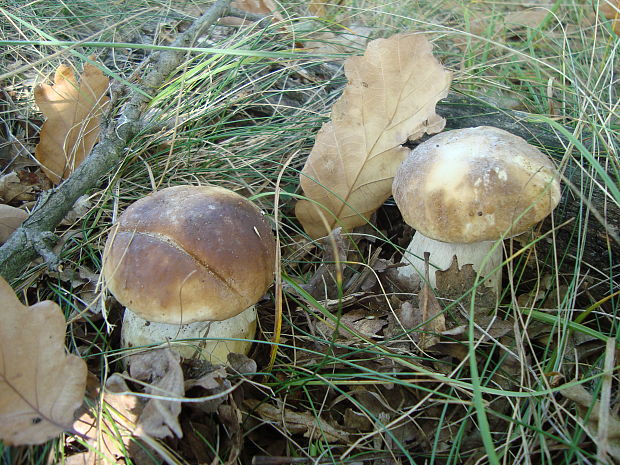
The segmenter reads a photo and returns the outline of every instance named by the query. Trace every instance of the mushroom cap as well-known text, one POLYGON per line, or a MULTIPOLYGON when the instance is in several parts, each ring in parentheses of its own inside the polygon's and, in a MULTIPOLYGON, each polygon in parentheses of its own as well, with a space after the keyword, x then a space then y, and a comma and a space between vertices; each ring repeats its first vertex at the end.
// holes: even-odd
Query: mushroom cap
POLYGON ((432 137, 412 150, 397 172, 393 184, 393 195, 406 223, 426 236, 439 241, 457 243, 471 243, 498 239, 504 233, 513 236, 521 233, 551 213, 560 200, 560 186, 557 173, 551 160, 523 139, 508 132, 494 127, 482 126, 444 132, 432 137))
POLYGON ((224 320, 236 315, 257 302, 264 294, 273 281, 275 265, 275 240, 270 226, 256 206, 245 198, 227 189, 209 186, 178 186, 164 189, 139 200, 128 207, 111 230, 104 250, 103 273, 108 287, 120 303, 132 310, 143 319, 160 323, 181 324, 211 320, 224 320))

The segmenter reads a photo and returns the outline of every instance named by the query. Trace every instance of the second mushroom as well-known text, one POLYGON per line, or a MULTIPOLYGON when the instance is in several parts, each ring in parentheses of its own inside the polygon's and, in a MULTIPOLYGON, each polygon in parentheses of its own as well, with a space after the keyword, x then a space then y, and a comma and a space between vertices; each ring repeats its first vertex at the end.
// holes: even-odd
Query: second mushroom
POLYGON ((416 232, 402 260, 409 264, 398 271, 402 278, 410 278, 415 274, 424 275, 424 252, 430 252, 430 285, 435 288, 435 271, 448 269, 456 255, 459 266, 470 264, 485 279, 485 284, 499 294, 501 287, 502 246, 497 240, 520 234, 550 214, 560 201, 560 184, 553 162, 545 155, 521 138, 498 128, 483 126, 444 132, 432 137, 414 149, 398 170, 393 183, 393 195, 405 222, 414 228, 416 232))

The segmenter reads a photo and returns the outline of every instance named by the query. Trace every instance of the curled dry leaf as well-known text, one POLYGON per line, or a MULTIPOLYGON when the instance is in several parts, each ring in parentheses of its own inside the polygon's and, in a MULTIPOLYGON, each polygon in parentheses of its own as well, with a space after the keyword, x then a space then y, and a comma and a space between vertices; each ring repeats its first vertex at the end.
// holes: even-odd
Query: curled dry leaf
POLYGON ((200 395, 205 399, 202 402, 191 405, 205 413, 211 413, 216 412, 221 405, 227 400, 227 392, 232 386, 231 382, 227 379, 227 375, 225 367, 217 365, 214 369, 196 379, 190 379, 185 381, 185 388, 186 392, 192 389, 199 388, 203 391, 200 395))
POLYGON ((180 438, 183 434, 178 419, 181 409, 181 399, 185 392, 183 372, 180 363, 180 356, 168 348, 164 349, 153 350, 131 356, 129 363, 131 376, 139 380, 151 383, 146 389, 147 393, 161 398, 152 398, 148 400, 138 420, 138 428, 148 435, 157 438, 164 438, 173 434, 180 438))
POLYGON ((0 277, 0 439, 9 445, 40 444, 71 428, 74 412, 82 403, 85 389, 87 370, 85 362, 81 358, 66 353, 64 344, 66 323, 61 309, 52 301, 44 301, 31 306, 25 306, 18 300, 9 284, 0 277))
POLYGON ((4 243, 8 238, 21 224, 28 216, 28 213, 21 209, 2 204, 0 207, 0 244, 4 243))
POLYGON ((331 121, 323 125, 316 138, 315 144, 301 174, 301 186, 308 199, 299 201, 296 206, 296 215, 306 231, 313 238, 324 236, 337 226, 349 229, 364 224, 370 216, 390 196, 393 176, 409 150, 400 144, 419 138, 425 133, 433 133, 442 130, 446 121, 435 113, 435 103, 447 95, 452 76, 432 55, 430 42, 422 35, 403 34, 370 42, 364 55, 349 58, 345 63, 345 73, 349 81, 340 99, 333 105, 331 121))
POLYGON ((312 439, 321 438, 330 443, 338 442, 347 444, 349 434, 333 426, 325 420, 319 418, 308 412, 299 413, 287 408, 281 409, 264 402, 253 399, 246 399, 243 404, 254 411, 260 418, 267 422, 278 424, 287 431, 292 434, 303 433, 304 436, 312 439))
POLYGON ((439 342, 439 334, 446 330, 445 319, 442 309, 429 284, 429 255, 426 251, 425 256, 425 281, 422 285, 419 295, 419 307, 421 318, 424 323, 421 329, 425 332, 421 335, 419 344, 421 349, 425 350, 439 342))
POLYGON ((34 186, 23 183, 16 172, 13 171, 0 177, 0 199, 5 203, 35 200, 34 186))
POLYGON ((49 179, 55 184, 68 177, 90 152, 99 137, 101 115, 109 100, 105 94, 110 80, 96 67, 87 63, 78 83, 71 68, 65 65, 59 66, 55 74, 54 85, 41 84, 34 89, 35 100, 41 111, 47 118, 41 129, 40 141, 35 150, 35 155, 49 179))

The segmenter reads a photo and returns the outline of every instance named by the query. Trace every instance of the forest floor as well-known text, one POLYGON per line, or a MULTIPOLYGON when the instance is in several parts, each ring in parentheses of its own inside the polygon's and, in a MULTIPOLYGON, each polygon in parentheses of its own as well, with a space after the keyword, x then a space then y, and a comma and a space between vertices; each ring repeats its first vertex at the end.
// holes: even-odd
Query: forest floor
MULTIPOLYGON (((499 2, 454 0, 399 2, 349 0, 276 3, 239 0, 236 11, 203 32, 170 75, 164 77, 141 109, 143 125, 126 140, 116 162, 101 172, 62 221, 51 229, 59 239, 52 249, 61 266, 54 270, 41 258, 28 261, 9 277, 13 290, 25 306, 50 299, 61 307, 67 323, 66 351, 81 356, 88 368, 86 397, 72 429, 40 446, 0 446, 1 464, 187 463, 296 464, 587 464, 620 462, 620 424, 618 390, 620 292, 618 184, 620 179, 618 81, 620 40, 613 30, 613 6, 577 0, 499 2), (413 233, 390 196, 364 225, 317 240, 305 231, 295 214, 296 201, 304 198, 299 177, 319 131, 347 82, 342 65, 350 55, 361 55, 370 41, 404 33, 423 34, 433 45, 433 55, 453 74, 449 97, 436 106, 448 129, 479 125, 518 126, 521 135, 553 159, 562 179, 562 198, 555 212, 528 236, 496 241, 504 253, 501 295, 490 295, 467 269, 448 269, 443 285, 430 294, 421 282, 404 283, 394 278, 413 233), (258 303, 258 330, 248 357, 235 357, 226 368, 194 360, 181 361, 181 399, 163 395, 164 434, 144 434, 143 404, 154 399, 148 385, 156 375, 141 382, 127 370, 126 359, 150 348, 124 349, 119 339, 124 309, 107 290, 102 276, 102 254, 112 224, 131 203, 155 191, 184 184, 224 186, 254 201, 278 234, 277 282, 258 303)), ((118 130, 124 104, 140 92, 141 81, 157 53, 163 53, 213 2, 198 0, 95 0, 18 2, 0 8, 0 201, 29 213, 53 185, 34 156, 44 118, 33 97, 36 85, 52 82, 57 67, 67 64, 79 76, 88 60, 98 64, 112 83, 102 125, 118 130)), ((0 340, 3 361, 11 352, 0 340)))

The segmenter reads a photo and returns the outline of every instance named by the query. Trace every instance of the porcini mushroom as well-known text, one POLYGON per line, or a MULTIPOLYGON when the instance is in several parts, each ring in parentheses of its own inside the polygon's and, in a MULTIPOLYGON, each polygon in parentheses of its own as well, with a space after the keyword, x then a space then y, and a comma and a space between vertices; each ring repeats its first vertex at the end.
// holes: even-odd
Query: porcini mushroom
POLYGON ((103 273, 107 287, 121 304, 126 307, 122 330, 123 347, 131 347, 168 343, 185 358, 198 356, 215 363, 225 363, 228 352, 248 353, 256 326, 256 311, 254 305, 265 293, 273 281, 275 264, 275 242, 271 228, 259 209, 247 199, 227 189, 209 186, 178 186, 164 189, 139 200, 128 207, 112 228, 104 250, 103 273), (178 339, 196 339, 183 342, 178 339))
POLYGON ((470 263, 479 274, 486 277, 485 284, 499 293, 501 286, 502 247, 496 240, 520 234, 550 214, 560 201, 560 184, 552 160, 521 138, 498 128, 483 126, 449 131, 435 135, 415 148, 399 168, 393 182, 393 195, 405 222, 414 228, 416 232, 403 258, 409 265, 398 269, 401 278, 408 278, 415 274, 424 275, 424 252, 430 252, 430 285, 435 288, 435 271, 449 268, 455 255, 460 266, 470 263))

